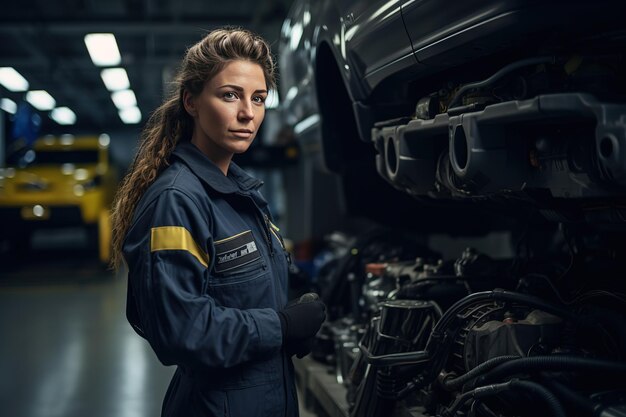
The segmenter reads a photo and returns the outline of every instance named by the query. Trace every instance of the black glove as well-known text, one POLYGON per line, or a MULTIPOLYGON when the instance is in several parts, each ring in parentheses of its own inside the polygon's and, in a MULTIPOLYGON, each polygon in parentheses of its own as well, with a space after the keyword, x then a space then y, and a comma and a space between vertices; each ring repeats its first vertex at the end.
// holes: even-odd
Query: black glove
POLYGON ((320 328, 326 317, 326 308, 324 304, 315 293, 306 293, 298 299, 290 301, 284 309, 278 312, 280 320, 284 344, 295 341, 301 342, 307 339, 314 337, 320 328))
POLYGON ((315 338, 316 337, 311 337, 311 338, 299 340, 294 340, 290 342, 286 345, 286 349, 288 356, 296 355, 300 359, 308 355, 312 350, 315 338))

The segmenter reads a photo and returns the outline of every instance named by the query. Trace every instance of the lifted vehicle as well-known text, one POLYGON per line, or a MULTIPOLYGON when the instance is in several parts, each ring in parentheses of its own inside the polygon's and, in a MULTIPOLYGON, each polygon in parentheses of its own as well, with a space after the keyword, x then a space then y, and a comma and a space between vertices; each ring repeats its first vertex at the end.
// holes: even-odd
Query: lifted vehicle
POLYGON ((626 412, 626 393, 621 382, 626 374, 626 285, 624 280, 626 217, 626 35, 622 0, 572 1, 475 0, 443 3, 432 0, 364 1, 296 1, 283 25, 279 58, 285 120, 308 149, 319 149, 325 168, 341 177, 348 214, 364 215, 400 234, 365 233, 350 240, 316 279, 329 307, 329 320, 317 359, 334 358, 352 417, 415 416, 525 416, 544 415, 617 416, 626 412), (512 253, 500 259, 470 248, 447 259, 420 245, 433 232, 462 237, 499 230, 510 233, 512 253))
POLYGON ((98 249, 99 259, 104 263, 108 262, 110 255, 110 229, 109 212, 115 189, 117 178, 116 170, 110 165, 108 149, 109 139, 105 136, 98 137, 48 136, 37 140, 33 148, 21 160, 26 162, 27 166, 9 166, 0 170, 0 227, 3 231, 2 235, 16 250, 23 250, 28 248, 33 231, 40 228, 77 226, 82 224, 86 227, 89 239, 93 241, 98 249))
MULTIPOLYGON (((620 17, 624 2, 612 0, 594 2, 564 1, 475 0, 442 6, 439 1, 296 1, 283 26, 280 47, 281 87, 284 94, 285 119, 299 135, 319 142, 325 167, 341 175, 349 190, 362 190, 362 182, 372 183, 368 174, 375 170, 394 187, 424 202, 451 203, 459 199, 481 201, 514 199, 543 208, 553 216, 555 204, 561 217, 583 221, 588 216, 623 217, 622 209, 607 207, 606 199, 619 199, 626 182, 626 91, 625 30, 620 17)), ((361 204, 359 192, 345 192, 349 208, 376 216, 377 204, 361 204)), ((380 185, 376 191, 387 192, 380 185)))

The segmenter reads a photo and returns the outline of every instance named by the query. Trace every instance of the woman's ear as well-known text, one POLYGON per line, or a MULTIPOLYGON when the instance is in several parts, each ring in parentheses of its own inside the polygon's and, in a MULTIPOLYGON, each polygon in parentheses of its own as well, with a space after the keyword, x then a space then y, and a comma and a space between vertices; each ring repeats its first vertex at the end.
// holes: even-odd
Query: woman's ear
POLYGON ((193 96, 187 91, 183 91, 183 104, 185 109, 190 116, 195 117, 197 116, 197 112, 195 100, 193 96))

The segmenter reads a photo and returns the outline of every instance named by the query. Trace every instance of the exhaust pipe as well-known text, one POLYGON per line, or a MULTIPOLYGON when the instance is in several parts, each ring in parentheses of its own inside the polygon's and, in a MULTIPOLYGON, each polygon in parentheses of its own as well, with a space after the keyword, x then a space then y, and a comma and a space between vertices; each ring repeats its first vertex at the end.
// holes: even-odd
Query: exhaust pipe
POLYGON ((426 195, 434 189, 436 174, 436 166, 439 154, 444 150, 446 144, 445 133, 445 124, 434 125, 432 120, 412 120, 405 125, 391 126, 375 129, 374 133, 379 153, 377 157, 377 167, 380 175, 397 188, 414 195, 426 195))

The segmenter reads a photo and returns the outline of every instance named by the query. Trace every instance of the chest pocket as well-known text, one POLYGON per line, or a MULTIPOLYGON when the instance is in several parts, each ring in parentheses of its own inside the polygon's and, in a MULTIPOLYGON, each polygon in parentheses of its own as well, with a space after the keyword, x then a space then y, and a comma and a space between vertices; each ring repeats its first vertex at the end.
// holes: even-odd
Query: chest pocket
POLYGON ((214 270, 215 280, 214 285, 238 283, 255 277, 264 272, 267 268, 262 256, 260 249, 251 231, 249 230, 233 236, 223 239, 214 242, 215 252, 215 257, 214 270))

